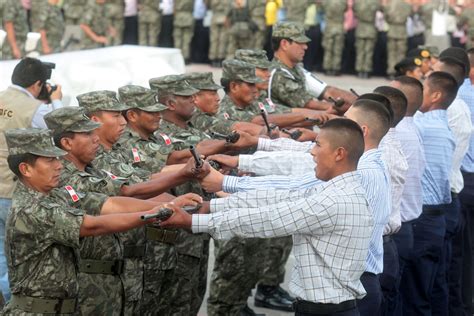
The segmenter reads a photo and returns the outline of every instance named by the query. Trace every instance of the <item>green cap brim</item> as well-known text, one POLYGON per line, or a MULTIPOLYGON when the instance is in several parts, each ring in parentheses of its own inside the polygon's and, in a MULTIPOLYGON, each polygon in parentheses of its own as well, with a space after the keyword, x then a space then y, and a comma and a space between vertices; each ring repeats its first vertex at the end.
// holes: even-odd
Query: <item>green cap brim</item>
POLYGON ((266 81, 258 77, 253 77, 255 78, 250 78, 240 79, 243 81, 247 83, 257 84, 258 83, 262 83, 266 81))
POLYGON ((291 37, 290 39, 298 43, 307 43, 311 41, 311 39, 304 35, 299 35, 301 36, 291 37))
POLYGON ((216 91, 223 88, 222 86, 215 84, 204 84, 202 85, 195 85, 194 88, 201 90, 211 90, 216 91))
POLYGON ((160 103, 157 103, 157 104, 145 106, 144 107, 140 107, 139 109, 147 112, 160 112, 165 110, 169 108, 165 105, 160 103))
POLYGON ((30 153, 38 156, 47 157, 58 157, 63 156, 67 154, 67 152, 61 149, 54 146, 51 146, 51 147, 39 150, 35 149, 29 151, 30 153))
POLYGON ((191 96, 199 92, 199 90, 192 88, 186 88, 184 89, 176 90, 172 93, 179 96, 191 96))
POLYGON ((92 121, 88 121, 86 122, 81 122, 74 124, 67 128, 66 127, 66 131, 75 132, 79 133, 82 132, 89 132, 94 130, 100 127, 103 124, 96 122, 92 121))

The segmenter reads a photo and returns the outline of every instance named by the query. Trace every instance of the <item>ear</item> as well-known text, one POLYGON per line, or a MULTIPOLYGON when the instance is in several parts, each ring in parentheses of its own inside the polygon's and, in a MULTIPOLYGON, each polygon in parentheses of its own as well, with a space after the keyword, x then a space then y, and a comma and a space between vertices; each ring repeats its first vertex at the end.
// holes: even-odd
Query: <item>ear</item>
POLYGON ((369 133, 369 129, 366 125, 362 125, 361 128, 362 129, 364 138, 366 138, 369 133))
POLYGON ((346 149, 342 147, 338 147, 335 152, 335 161, 337 162, 341 161, 345 159, 347 155, 347 153, 346 149))
POLYGON ((33 167, 25 162, 21 162, 18 167, 20 172, 22 176, 26 178, 30 178, 32 175, 33 167))
POLYGON ((443 95, 442 92, 438 91, 434 91, 432 94, 432 103, 437 103, 442 100, 443 95))
POLYGON ((60 142, 62 149, 68 152, 72 150, 72 139, 66 137, 62 137, 64 138, 61 138, 60 142))
POLYGON ((132 122, 136 122, 138 119, 138 114, 137 112, 132 110, 127 110, 129 111, 126 111, 125 115, 128 120, 128 121, 132 122))
POLYGON ((230 81, 229 87, 231 92, 236 93, 237 91, 238 85, 240 85, 236 82, 232 81, 231 83, 230 81))
POLYGON ((90 118, 92 121, 102 123, 99 117, 95 115, 92 115, 90 118))

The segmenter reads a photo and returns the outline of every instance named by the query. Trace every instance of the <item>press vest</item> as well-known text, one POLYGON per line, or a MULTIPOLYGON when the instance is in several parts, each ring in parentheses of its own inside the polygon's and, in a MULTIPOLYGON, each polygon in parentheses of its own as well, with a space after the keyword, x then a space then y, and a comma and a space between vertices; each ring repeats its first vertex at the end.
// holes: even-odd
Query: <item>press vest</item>
POLYGON ((8 149, 5 138, 4 133, 5 130, 15 128, 26 128, 31 127, 33 117, 39 106, 42 102, 31 97, 24 92, 11 87, 0 93, 0 198, 11 198, 15 186, 14 175, 10 170, 7 163, 8 149))

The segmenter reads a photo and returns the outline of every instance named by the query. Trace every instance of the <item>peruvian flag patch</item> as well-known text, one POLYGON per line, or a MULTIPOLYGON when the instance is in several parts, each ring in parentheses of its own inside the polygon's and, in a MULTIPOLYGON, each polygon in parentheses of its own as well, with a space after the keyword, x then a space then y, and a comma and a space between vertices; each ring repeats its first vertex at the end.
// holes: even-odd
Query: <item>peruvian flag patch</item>
POLYGON ((258 107, 259 105, 260 110, 265 110, 266 112, 266 109, 263 103, 262 102, 258 102, 258 107))
POLYGON ((230 117, 228 113, 225 112, 223 115, 226 120, 229 120, 230 117))
POLYGON ((274 111, 276 107, 272 100, 270 98, 266 98, 266 100, 269 106, 270 106, 274 111))
POLYGON ((160 133, 160 135, 164 140, 166 145, 171 145, 172 142, 169 136, 163 133, 160 133))
POLYGON ((65 186, 65 188, 69 194, 71 198, 74 201, 72 202, 77 202, 79 199, 79 197, 73 188, 74 187, 67 185, 69 186, 65 186))
POLYGON ((140 162, 141 160, 138 149, 136 148, 132 148, 132 150, 133 158, 134 162, 140 162))

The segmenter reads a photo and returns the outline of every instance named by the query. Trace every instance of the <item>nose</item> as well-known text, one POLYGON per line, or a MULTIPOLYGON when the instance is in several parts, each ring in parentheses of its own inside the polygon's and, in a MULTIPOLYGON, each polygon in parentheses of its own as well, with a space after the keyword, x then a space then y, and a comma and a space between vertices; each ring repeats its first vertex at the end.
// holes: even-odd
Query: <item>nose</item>
POLYGON ((125 126, 127 123, 124 117, 122 116, 124 115, 120 115, 119 118, 119 122, 120 126, 125 126))

